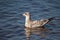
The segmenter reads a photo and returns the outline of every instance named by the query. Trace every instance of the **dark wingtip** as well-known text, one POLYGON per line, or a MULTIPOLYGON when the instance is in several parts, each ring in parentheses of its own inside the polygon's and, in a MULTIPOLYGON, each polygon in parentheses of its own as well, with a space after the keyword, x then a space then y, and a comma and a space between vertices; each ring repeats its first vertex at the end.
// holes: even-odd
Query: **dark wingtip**
POLYGON ((47 19, 50 21, 55 19, 55 17, 53 17, 51 18, 47 19))

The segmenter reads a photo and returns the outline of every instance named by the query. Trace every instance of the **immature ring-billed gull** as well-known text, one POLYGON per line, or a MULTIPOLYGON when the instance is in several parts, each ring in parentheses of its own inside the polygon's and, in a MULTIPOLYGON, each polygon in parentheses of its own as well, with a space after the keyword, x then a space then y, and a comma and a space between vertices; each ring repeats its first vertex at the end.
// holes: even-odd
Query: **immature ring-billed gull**
POLYGON ((43 26, 50 21, 53 20, 54 17, 47 19, 36 20, 32 21, 34 20, 31 20, 29 12, 26 12, 22 15, 26 17, 25 20, 25 27, 31 28, 42 27, 43 26))

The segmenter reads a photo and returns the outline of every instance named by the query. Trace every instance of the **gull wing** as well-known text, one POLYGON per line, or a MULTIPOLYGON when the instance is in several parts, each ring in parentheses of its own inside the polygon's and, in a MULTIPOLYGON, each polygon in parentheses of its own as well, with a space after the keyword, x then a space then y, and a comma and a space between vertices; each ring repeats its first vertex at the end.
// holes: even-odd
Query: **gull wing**
POLYGON ((43 26, 47 23, 54 19, 56 17, 51 17, 53 18, 45 19, 38 20, 32 21, 31 25, 32 23, 32 27, 38 27, 43 26))
POLYGON ((37 20, 32 22, 32 27, 37 27, 45 25, 48 21, 46 18, 46 20, 42 19, 43 20, 37 20))

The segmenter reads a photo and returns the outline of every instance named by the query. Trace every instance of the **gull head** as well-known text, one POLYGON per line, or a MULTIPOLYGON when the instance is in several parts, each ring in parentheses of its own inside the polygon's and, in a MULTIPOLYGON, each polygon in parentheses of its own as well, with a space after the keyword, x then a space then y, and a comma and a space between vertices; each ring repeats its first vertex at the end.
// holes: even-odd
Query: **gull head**
POLYGON ((25 16, 27 16, 25 17, 30 16, 29 12, 26 12, 22 15, 25 16))

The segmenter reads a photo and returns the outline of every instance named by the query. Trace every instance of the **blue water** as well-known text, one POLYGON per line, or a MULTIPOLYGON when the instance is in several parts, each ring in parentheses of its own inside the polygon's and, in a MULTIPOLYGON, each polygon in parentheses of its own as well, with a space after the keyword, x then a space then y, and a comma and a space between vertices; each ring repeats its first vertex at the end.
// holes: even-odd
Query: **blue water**
POLYGON ((60 33, 56 33, 59 32, 60 32, 60 19, 59 21, 60 15, 60 0, 0 0, 0 40, 26 40, 24 32, 24 24, 25 20, 24 22, 25 18, 20 14, 22 14, 27 11, 30 12, 32 19, 33 20, 38 20, 44 18, 56 17, 57 20, 54 20, 49 23, 45 25, 49 30, 49 28, 54 29, 50 32, 55 32, 55 34, 52 34, 52 33, 47 36, 46 38, 42 39, 39 37, 35 35, 32 35, 32 36, 31 40, 60 40, 60 33))

